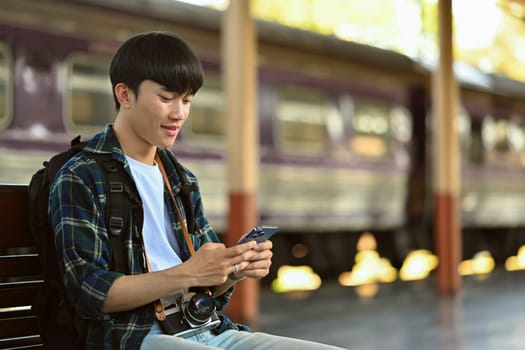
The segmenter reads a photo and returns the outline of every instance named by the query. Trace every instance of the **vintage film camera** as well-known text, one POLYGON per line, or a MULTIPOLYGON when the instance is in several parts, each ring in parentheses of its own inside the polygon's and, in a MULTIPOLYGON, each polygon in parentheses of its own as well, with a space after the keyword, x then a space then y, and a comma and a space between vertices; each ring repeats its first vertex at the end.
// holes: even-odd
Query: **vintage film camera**
POLYGON ((212 329, 220 325, 220 320, 217 316, 215 302, 208 290, 189 289, 191 290, 185 293, 177 300, 176 304, 172 304, 164 310, 167 319, 160 321, 161 327, 165 334, 175 335, 183 338, 187 338, 207 330, 212 329))

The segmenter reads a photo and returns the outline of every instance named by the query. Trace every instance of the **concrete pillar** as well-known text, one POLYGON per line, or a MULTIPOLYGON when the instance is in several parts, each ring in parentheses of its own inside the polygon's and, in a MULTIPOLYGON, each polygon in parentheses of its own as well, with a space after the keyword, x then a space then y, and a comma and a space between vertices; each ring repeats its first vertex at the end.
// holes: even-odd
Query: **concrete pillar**
MULTIPOLYGON (((256 88, 257 84, 256 65, 256 39, 255 24, 251 16, 249 0, 231 0, 229 6, 224 15, 223 24, 222 46, 223 50, 223 73, 226 98, 226 109, 227 123, 226 127, 227 145, 227 173, 229 197, 229 207, 228 230, 225 243, 229 246, 235 244, 241 236, 258 223, 258 213, 256 205, 256 194, 258 186, 258 166, 259 162, 258 141, 258 126, 256 108, 256 88)), ((247 279, 238 283, 231 301, 228 306, 227 313, 234 321, 246 323, 253 327, 258 314, 259 292, 259 282, 251 279, 247 279)))
POLYGON ((457 270, 462 254, 462 247, 459 200, 460 192, 460 156, 458 126, 458 89, 453 70, 452 4, 452 0, 440 0, 438 5, 439 9, 439 44, 440 48, 439 67, 434 78, 434 104, 437 116, 435 146, 435 209, 435 232, 436 252, 439 258, 438 275, 438 289, 441 294, 454 293, 460 288, 461 280, 457 270))

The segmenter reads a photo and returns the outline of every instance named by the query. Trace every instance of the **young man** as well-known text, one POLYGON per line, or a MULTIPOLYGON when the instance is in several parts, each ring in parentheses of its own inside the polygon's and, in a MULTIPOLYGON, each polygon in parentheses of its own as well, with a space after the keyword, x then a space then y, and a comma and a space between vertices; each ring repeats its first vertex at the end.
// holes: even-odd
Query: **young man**
MULTIPOLYGON (((159 298, 164 306, 177 301, 182 294, 195 287, 211 287, 219 311, 227 304, 235 283, 242 278, 262 278, 268 274, 272 256, 272 241, 249 242, 231 247, 224 246, 206 220, 199 192, 192 192, 193 211, 197 228, 196 234, 190 235, 195 252, 191 255, 182 230, 187 216, 179 196, 180 182, 169 150, 189 115, 191 100, 203 83, 202 67, 188 45, 174 34, 159 32, 137 34, 123 44, 111 63, 110 74, 117 111, 116 121, 94 136, 83 150, 64 165, 53 182, 50 200, 50 217, 56 236, 56 243, 68 296, 78 316, 88 320, 87 349, 337 349, 330 346, 260 333, 250 333, 221 315, 220 325, 189 337, 164 333, 155 312, 159 298), (132 232, 132 224, 123 234, 129 274, 111 271, 112 253, 104 211, 106 198, 103 172, 90 155, 92 153, 108 153, 122 164, 136 186, 142 202, 143 228, 141 233, 132 232), (169 188, 165 185, 160 165, 164 166, 169 188), (174 191, 175 205, 168 189, 174 191), (184 223, 180 222, 177 211, 181 213, 184 223)), ((193 174, 185 169, 190 182, 198 182, 193 174)))

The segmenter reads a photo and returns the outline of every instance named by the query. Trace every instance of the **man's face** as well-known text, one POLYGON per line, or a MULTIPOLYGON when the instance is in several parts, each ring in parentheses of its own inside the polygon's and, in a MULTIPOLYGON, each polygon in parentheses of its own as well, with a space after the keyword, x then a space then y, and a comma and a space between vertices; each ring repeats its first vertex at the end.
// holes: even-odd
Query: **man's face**
POLYGON ((147 146, 151 145, 162 148, 167 148, 172 146, 184 123, 187 119, 189 115, 192 96, 188 94, 182 95, 169 91, 163 86, 150 80, 145 80, 139 86, 137 96, 132 95, 130 101, 130 105, 128 121, 139 142, 144 142, 147 146))

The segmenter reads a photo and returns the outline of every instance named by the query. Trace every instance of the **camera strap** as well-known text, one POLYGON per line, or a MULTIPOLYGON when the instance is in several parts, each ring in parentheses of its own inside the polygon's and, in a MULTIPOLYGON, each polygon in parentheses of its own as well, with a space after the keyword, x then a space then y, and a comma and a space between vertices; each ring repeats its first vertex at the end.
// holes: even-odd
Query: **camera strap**
POLYGON ((168 178, 164 166, 157 152, 155 159, 162 174, 164 181, 169 193, 172 200, 172 203, 176 210, 177 216, 179 220, 187 246, 191 255, 195 254, 195 251, 188 232, 187 228, 185 224, 179 208, 178 206, 168 178))
MULTIPOLYGON (((193 255, 195 251, 185 224, 171 187, 164 167, 162 162, 157 152, 155 160, 162 174, 164 181, 169 193, 176 211, 178 219, 180 223, 187 246, 191 255, 193 255)), ((156 317, 159 321, 163 321, 167 318, 160 300, 155 300, 155 309, 156 317)), ((146 252, 144 251, 145 258, 148 270, 150 273, 152 270, 146 252)))
MULTIPOLYGON (((166 319, 166 315, 164 311, 164 309, 159 299, 154 302, 155 308, 155 312, 157 320, 162 321, 166 319)), ((144 250, 144 254, 148 271, 148 272, 152 272, 152 269, 148 258, 145 249, 144 250)))

